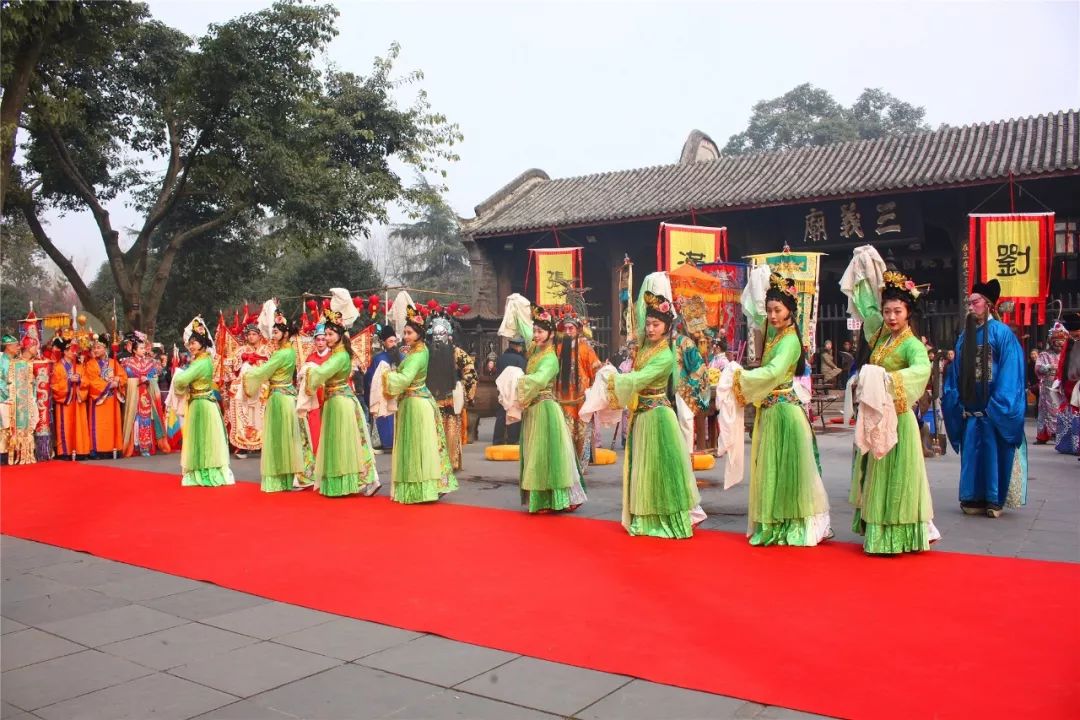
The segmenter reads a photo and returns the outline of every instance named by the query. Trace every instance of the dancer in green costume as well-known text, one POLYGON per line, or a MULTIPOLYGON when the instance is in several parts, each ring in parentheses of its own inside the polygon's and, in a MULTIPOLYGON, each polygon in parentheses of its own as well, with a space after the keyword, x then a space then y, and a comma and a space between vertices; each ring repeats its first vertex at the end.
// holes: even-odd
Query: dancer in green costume
POLYGON ((246 371, 242 377, 244 392, 250 398, 259 394, 264 383, 269 382, 269 396, 265 408, 260 465, 261 489, 265 492, 278 492, 291 490, 296 479, 301 479, 308 464, 314 464, 314 456, 305 457, 304 449, 311 447, 310 439, 303 436, 307 431, 307 423, 301 422, 296 410, 297 387, 294 381, 297 362, 296 351, 291 341, 297 329, 272 304, 264 307, 264 316, 260 316, 260 332, 267 335, 266 320, 273 321, 268 338, 276 349, 268 361, 246 371))
POLYGON ((756 316, 756 311, 746 310, 755 325, 765 318, 768 322, 761 364, 757 369, 736 371, 733 390, 739 404, 753 403, 757 407, 751 447, 748 534, 751 545, 813 546, 832 536, 827 496, 822 483, 814 434, 793 383, 793 378, 803 374, 806 360, 801 335, 794 321, 797 314, 797 295, 794 281, 774 273, 769 276, 763 303, 755 302, 754 309, 764 306, 764 317, 756 316))
POLYGON ((856 448, 849 500, 855 507, 852 531, 865 536, 864 549, 867 554, 893 554, 924 551, 940 536, 932 523, 933 511, 919 429, 913 407, 924 391, 932 369, 925 346, 913 333, 910 323, 920 293, 913 282, 897 271, 883 272, 884 288, 873 287, 870 279, 857 273, 859 255, 866 252, 880 263, 880 257, 870 245, 857 250, 848 274, 854 279, 849 294, 855 313, 863 322, 863 331, 871 351, 868 364, 883 367, 887 374, 886 389, 893 399, 897 416, 897 437, 895 446, 879 459, 856 448))
MULTIPOLYGON (((398 399, 394 430, 394 442, 392 458, 392 499, 403 504, 411 504, 437 501, 441 495, 458 489, 457 480, 452 470, 440 411, 426 385, 429 356, 429 351, 424 341, 427 330, 425 317, 417 307, 408 302, 405 311, 405 323, 402 334, 407 353, 399 368, 382 376, 384 397, 398 399)), ((401 299, 395 303, 408 301, 401 299)))
POLYGON ((229 464, 229 448, 223 420, 212 386, 213 362, 208 350, 214 345, 202 317, 195 317, 184 331, 184 340, 192 359, 190 365, 175 376, 173 387, 175 391, 189 396, 183 422, 181 460, 183 486, 218 486, 234 484, 235 480, 229 464))
POLYGON ((515 395, 523 408, 521 424, 519 473, 522 504, 532 513, 574 510, 587 500, 577 454, 561 408, 554 396, 554 384, 559 372, 559 362, 553 346, 556 318, 545 308, 533 305, 519 294, 512 294, 507 300, 502 332, 504 336, 520 335, 527 344, 527 364, 525 373, 517 382, 515 395))
POLYGON ((631 372, 610 376, 608 382, 609 399, 614 407, 630 408, 630 425, 623 466, 622 523, 629 534, 668 538, 688 538, 693 536, 693 527, 705 519, 686 441, 674 411, 677 363, 671 333, 674 316, 672 304, 668 297, 653 290, 671 292, 665 273, 653 273, 643 282, 636 309, 639 347, 631 372))
POLYGON ((368 428, 363 409, 348 382, 352 373, 352 349, 346 332, 358 315, 346 291, 334 287, 331 291, 331 307, 325 311, 325 335, 330 354, 320 366, 309 365, 306 372, 305 392, 313 396, 323 387, 325 399, 321 409, 321 431, 315 462, 315 483, 322 496, 337 497, 360 493, 366 496, 374 495, 381 485, 378 478, 368 428))

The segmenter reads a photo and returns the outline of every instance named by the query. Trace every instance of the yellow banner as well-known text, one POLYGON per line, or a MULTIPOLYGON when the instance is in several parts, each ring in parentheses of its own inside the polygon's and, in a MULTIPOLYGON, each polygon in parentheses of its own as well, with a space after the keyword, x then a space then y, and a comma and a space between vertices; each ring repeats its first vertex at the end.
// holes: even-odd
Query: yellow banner
POLYGON ((674 269, 691 261, 696 265, 715 262, 719 259, 717 255, 717 230, 712 228, 703 228, 699 229, 670 229, 668 233, 668 269, 674 269))
POLYGON ((984 271, 985 280, 997 279, 1001 286, 1001 297, 1040 298, 1040 269, 1043 265, 1041 236, 1040 232, 1042 220, 1038 218, 990 222, 985 224, 984 271))
POLYGON ((563 251, 553 252, 548 251, 540 252, 535 252, 537 276, 536 281, 537 297, 537 303, 541 305, 563 305, 566 301, 566 288, 563 282, 576 282, 576 269, 575 256, 578 250, 571 249, 563 251))

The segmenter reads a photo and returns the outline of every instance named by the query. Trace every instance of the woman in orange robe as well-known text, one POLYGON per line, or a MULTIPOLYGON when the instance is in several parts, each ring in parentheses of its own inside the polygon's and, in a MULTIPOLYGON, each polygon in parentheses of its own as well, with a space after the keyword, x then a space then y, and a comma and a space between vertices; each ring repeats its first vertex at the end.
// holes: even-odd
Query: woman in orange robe
POLYGON ((111 454, 115 458, 123 449, 123 415, 120 402, 120 395, 126 387, 127 377, 119 363, 108 355, 109 335, 101 335, 96 338, 92 348, 93 357, 87 360, 84 364, 89 401, 89 428, 91 443, 91 452, 100 458, 111 454))
POLYGON ((63 352, 61 359, 53 365, 51 387, 55 408, 55 422, 56 454, 58 458, 69 458, 73 460, 80 456, 88 455, 91 447, 87 408, 88 388, 84 375, 84 368, 77 358, 78 346, 68 340, 56 339, 53 344, 63 352))

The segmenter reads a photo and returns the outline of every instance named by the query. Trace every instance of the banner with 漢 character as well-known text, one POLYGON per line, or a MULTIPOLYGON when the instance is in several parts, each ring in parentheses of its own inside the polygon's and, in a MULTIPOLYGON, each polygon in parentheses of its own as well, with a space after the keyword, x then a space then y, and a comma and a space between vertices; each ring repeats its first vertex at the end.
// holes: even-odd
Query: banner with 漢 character
MULTIPOLYGON (((530 249, 530 269, 535 263, 536 303, 544 306, 561 305, 566 303, 566 291, 568 287, 580 287, 582 275, 582 247, 574 248, 530 249)), ((528 269, 525 283, 528 285, 528 269)))
POLYGON ((657 244, 657 269, 670 271, 687 264, 695 266, 725 260, 727 256, 727 228, 660 223, 657 244))
POLYGON ((1055 213, 969 214, 969 251, 968 294, 977 278, 981 282, 997 279, 1001 287, 1000 301, 1011 302, 1014 307, 1001 315, 1004 321, 1027 325, 1031 323, 1033 309, 1039 324, 1046 322, 1046 301, 1049 290, 1049 277, 1053 248, 1055 213))

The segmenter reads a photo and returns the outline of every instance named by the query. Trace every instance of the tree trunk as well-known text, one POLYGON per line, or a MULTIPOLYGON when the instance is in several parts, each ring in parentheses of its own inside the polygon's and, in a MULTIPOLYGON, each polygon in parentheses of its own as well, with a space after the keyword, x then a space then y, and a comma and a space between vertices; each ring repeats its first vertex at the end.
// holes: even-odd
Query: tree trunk
POLYGON ((13 162, 19 120, 30 83, 44 44, 44 34, 39 35, 26 47, 16 54, 10 87, 5 88, 0 106, 0 173, 0 211, 4 206, 4 201, 13 162))

